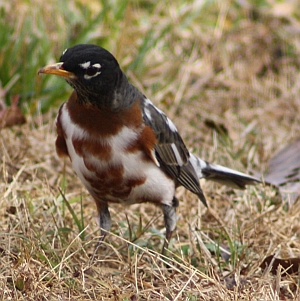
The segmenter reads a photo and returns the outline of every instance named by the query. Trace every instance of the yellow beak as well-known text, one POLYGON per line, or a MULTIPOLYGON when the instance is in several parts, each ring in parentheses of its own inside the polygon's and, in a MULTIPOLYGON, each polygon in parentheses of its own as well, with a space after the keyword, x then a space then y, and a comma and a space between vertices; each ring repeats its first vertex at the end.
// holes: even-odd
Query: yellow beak
POLYGON ((47 74, 52 74, 60 76, 66 78, 75 78, 75 74, 71 72, 67 71, 62 68, 63 63, 61 61, 60 63, 56 63, 54 64, 48 65, 42 68, 38 71, 38 74, 42 73, 47 74))

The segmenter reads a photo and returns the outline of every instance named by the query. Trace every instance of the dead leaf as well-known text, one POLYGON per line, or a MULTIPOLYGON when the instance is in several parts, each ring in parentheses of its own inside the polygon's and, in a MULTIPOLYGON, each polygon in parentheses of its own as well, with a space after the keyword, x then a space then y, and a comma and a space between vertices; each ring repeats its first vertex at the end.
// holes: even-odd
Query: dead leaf
POLYGON ((6 211, 8 213, 14 215, 16 214, 17 210, 16 206, 11 206, 7 208, 6 211))
POLYGON ((14 125, 20 125, 26 123, 26 120, 18 104, 20 96, 15 94, 12 98, 10 107, 6 107, 3 101, 0 104, 0 128, 9 127, 13 126, 14 125))
POLYGON ((287 258, 285 259, 275 258, 274 259, 274 255, 269 255, 271 256, 266 257, 260 266, 263 269, 267 268, 273 260, 273 263, 270 271, 274 274, 276 274, 279 264, 284 270, 284 274, 289 274, 298 273, 300 265, 300 258, 287 258))
POLYGON ((228 130, 226 126, 222 123, 217 123, 211 119, 205 119, 204 123, 205 123, 206 126, 214 130, 218 133, 222 135, 223 135, 227 136, 228 134, 228 130))

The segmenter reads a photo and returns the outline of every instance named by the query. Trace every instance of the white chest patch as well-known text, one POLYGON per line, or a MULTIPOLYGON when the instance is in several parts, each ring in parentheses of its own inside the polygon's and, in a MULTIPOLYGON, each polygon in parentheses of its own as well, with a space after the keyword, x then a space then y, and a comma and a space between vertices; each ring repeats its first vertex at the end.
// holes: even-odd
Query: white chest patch
POLYGON ((87 151, 81 156, 76 151, 73 144, 74 139, 78 140, 93 142, 93 139, 99 139, 99 137, 89 135, 75 124, 71 120, 65 104, 62 107, 60 120, 66 136, 65 138, 68 150, 72 163, 72 167, 84 185, 94 198, 99 199, 103 198, 109 201, 127 204, 137 203, 146 201, 162 203, 168 205, 172 205, 172 201, 175 191, 175 185, 173 180, 166 176, 164 172, 151 160, 145 160, 145 156, 142 150, 136 150, 128 153, 128 148, 134 144, 140 135, 140 131, 131 128, 125 127, 115 136, 107 138, 100 143, 108 146, 111 152, 110 160, 101 160, 96 156, 87 151), (109 170, 120 167, 123 169, 119 179, 110 190, 114 192, 108 193, 105 189, 105 184, 115 180, 115 175, 109 170), (125 184, 135 179, 145 179, 140 183, 128 188, 125 184), (87 168, 88 164, 92 164, 97 167, 97 173, 87 168), (100 185, 97 186, 90 183, 87 178, 100 185), (99 174, 106 174, 104 178, 99 177, 99 174), (124 191, 124 184, 126 189, 124 191))

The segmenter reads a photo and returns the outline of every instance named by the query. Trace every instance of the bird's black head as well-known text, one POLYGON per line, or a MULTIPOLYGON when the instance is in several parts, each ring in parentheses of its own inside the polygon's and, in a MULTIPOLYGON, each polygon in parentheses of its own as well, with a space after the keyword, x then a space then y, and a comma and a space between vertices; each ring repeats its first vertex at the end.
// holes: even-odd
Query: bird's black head
POLYGON ((75 89, 79 97, 85 101, 86 99, 96 102, 100 101, 101 96, 112 96, 110 94, 114 92, 118 84, 118 82, 122 73, 120 69, 117 61, 111 53, 99 46, 86 44, 80 44, 65 50, 60 59, 62 63, 62 68, 67 71, 71 72, 75 75, 74 77, 66 78, 68 83, 75 89))
POLYGON ((90 102, 99 106, 103 106, 113 107, 119 104, 113 102, 115 102, 120 89, 128 84, 126 77, 120 69, 118 62, 111 53, 99 46, 87 44, 80 44, 64 50, 59 63, 42 68, 39 73, 55 74, 64 77, 69 84, 76 90, 79 100, 83 102, 90 102))

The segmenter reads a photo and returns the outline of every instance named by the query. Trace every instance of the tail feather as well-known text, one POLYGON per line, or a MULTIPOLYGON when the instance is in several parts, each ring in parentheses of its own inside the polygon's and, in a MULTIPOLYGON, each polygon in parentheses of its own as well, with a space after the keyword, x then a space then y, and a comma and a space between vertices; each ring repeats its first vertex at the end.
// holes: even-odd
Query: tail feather
POLYGON ((214 164, 209 163, 197 157, 190 153, 190 161, 195 169, 199 178, 199 179, 203 178, 217 182, 223 185, 229 186, 233 188, 241 189, 245 189, 246 185, 254 185, 261 182, 258 178, 250 176, 246 174, 220 165, 214 164))

